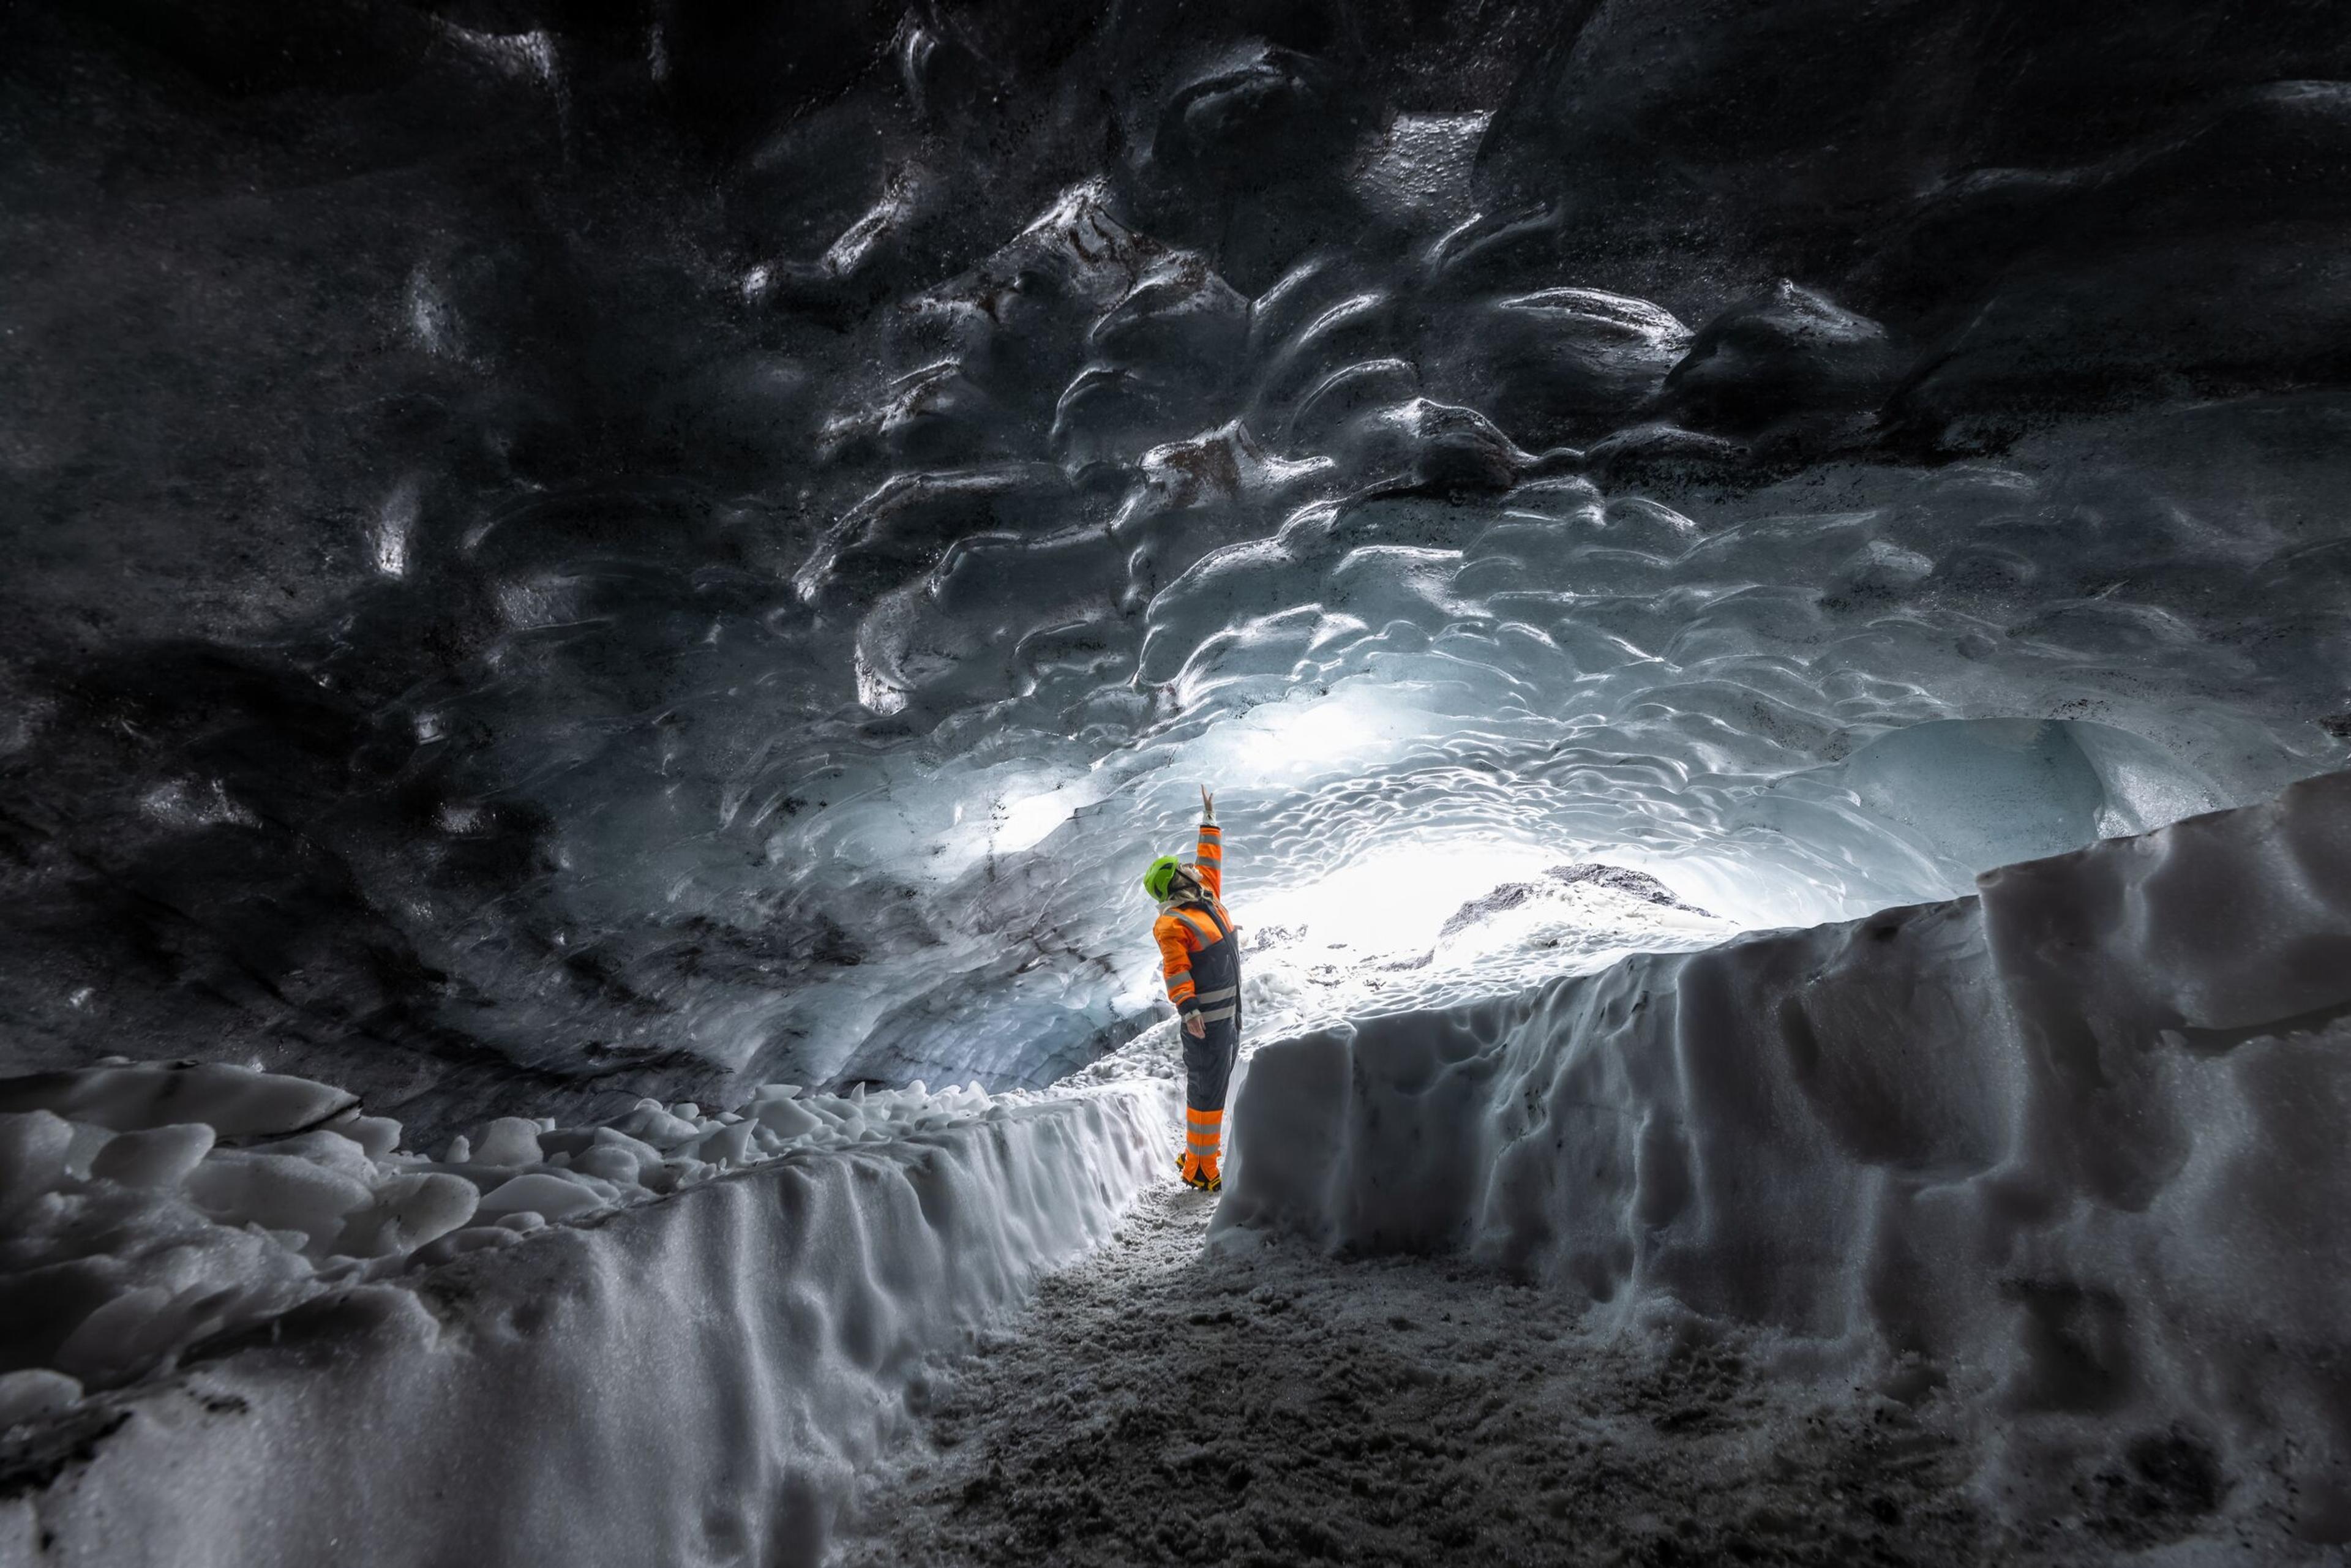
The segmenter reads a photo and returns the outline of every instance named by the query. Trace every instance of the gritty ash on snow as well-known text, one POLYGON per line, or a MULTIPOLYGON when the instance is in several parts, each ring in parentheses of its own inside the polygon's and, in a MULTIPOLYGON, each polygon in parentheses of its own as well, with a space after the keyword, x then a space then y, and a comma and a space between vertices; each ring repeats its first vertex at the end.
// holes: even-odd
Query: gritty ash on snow
POLYGON ((1688 1316, 1642 1334, 1602 1331, 1583 1304, 1451 1260, 1329 1257, 1290 1241, 1204 1252, 1212 1202, 1171 1186, 1149 1189, 1109 1247, 1044 1281, 1033 1308, 936 1379, 923 1448, 894 1488, 868 1498, 865 1532, 845 1546, 849 1568, 964 1564, 1633 1563, 1713 1563, 1977 1564, 2117 1563, 2175 1542, 2204 1560, 2283 1561, 2295 1553, 2282 1537, 2211 1519, 2226 1485, 2209 1450, 2183 1437, 2143 1440, 2124 1469, 2095 1477, 2074 1515, 2013 1534, 1971 1490, 1984 1439, 1928 1390, 1903 1390, 1912 1402, 1791 1370, 1784 1345, 1745 1329, 1688 1316))

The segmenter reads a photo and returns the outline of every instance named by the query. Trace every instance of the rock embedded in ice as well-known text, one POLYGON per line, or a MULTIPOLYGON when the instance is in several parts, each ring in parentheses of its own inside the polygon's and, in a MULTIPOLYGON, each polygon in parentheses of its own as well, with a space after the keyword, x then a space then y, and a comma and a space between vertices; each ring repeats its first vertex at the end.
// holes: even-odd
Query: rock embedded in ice
POLYGON ((1595 885, 1630 895, 1657 906, 1706 916, 1710 913, 1680 899, 1654 876, 1628 868, 1594 862, 1550 867, 1544 874, 1565 886, 1595 885))
POLYGON ((1443 494, 1506 491, 1538 464, 1478 410, 1416 398, 1363 422, 1348 453, 1370 473, 1395 470, 1416 486, 1443 494))

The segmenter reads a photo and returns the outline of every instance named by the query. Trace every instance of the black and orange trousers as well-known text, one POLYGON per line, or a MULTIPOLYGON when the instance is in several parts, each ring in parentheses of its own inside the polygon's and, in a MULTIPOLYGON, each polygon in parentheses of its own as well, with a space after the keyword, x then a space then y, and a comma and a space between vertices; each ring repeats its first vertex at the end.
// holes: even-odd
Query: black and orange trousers
POLYGON ((1228 1018, 1206 1024, 1206 1037, 1197 1040, 1179 1030, 1186 1069, 1186 1164, 1187 1174, 1196 1169, 1213 1178, 1218 1175, 1226 1101, 1239 1041, 1239 1021, 1237 1009, 1228 1018))

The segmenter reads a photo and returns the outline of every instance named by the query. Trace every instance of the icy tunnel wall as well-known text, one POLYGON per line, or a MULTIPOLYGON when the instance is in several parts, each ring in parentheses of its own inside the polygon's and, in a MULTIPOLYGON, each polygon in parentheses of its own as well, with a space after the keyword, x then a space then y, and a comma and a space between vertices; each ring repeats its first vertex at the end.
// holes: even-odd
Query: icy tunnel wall
POLYGON ((2351 39, 2330 5, 1729 3, 842 4, 492 0, 307 6, 28 0, 0 16, 0 1052, 34 1068, 122 1052, 256 1059, 349 1085, 421 1131, 496 1109, 616 1111, 642 1092, 730 1103, 759 1079, 1045 1082, 1148 1017, 1148 956, 1125 901, 1135 856, 1179 831, 1196 778, 1220 782, 1239 876, 1268 891, 1403 850, 1471 847, 1635 865, 1741 923, 1795 924, 1959 892, 1980 868, 2256 796, 2346 756, 2345 367, 2351 39))
POLYGON ((735 1171, 653 1202, 369 1283, 350 1281, 256 1330, 214 1339, 168 1372, 12 1433, 0 1516, 0 1559, 183 1565, 307 1564, 347 1559, 358 1542, 367 1561, 612 1564, 693 1562, 815 1564, 881 1453, 902 1437, 921 1404, 925 1356, 967 1346, 975 1332, 1024 1299, 1039 1273, 1104 1240, 1138 1188, 1165 1167, 1165 1097, 1132 1088, 1011 1106, 735 1171))
POLYGON ((2351 1159, 2340 1136, 2351 1079, 2351 773, 2297 784, 2277 800, 1985 875, 1977 899, 1886 911, 1860 922, 1750 938, 1698 955, 1647 956, 1504 1001, 1385 1016, 1259 1050, 1237 1103, 1234 1154, 1218 1230, 1294 1229, 1340 1249, 1466 1251, 1639 1315, 1672 1301, 1838 1345, 1904 1399, 1944 1387, 2003 1436, 2011 1485, 2064 1487, 2071 1468, 2039 1463, 2134 1432, 2180 1433, 2227 1456, 2245 1508, 2283 1507, 2310 1540, 2351 1539, 2351 1389, 2343 1383, 2351 1159), (2283 1433, 2288 1474, 2270 1470, 2283 1433))

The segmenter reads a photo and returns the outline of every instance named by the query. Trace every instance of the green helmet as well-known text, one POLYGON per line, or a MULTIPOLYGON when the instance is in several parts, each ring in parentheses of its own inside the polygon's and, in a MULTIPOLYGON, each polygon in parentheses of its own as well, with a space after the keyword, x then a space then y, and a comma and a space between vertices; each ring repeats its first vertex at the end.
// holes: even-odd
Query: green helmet
POLYGON ((1183 863, 1174 855, 1162 855, 1151 862, 1143 880, 1147 894, 1155 902, 1165 902, 1183 863))

